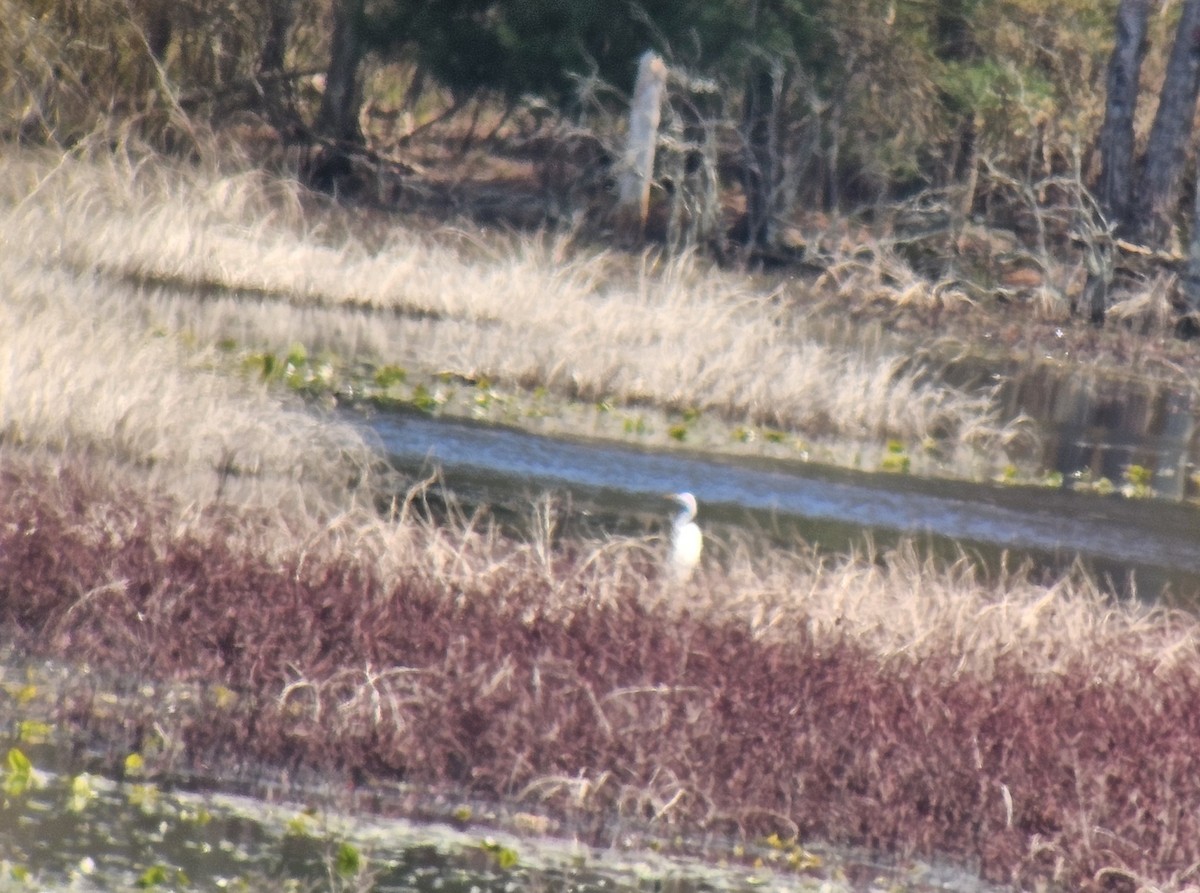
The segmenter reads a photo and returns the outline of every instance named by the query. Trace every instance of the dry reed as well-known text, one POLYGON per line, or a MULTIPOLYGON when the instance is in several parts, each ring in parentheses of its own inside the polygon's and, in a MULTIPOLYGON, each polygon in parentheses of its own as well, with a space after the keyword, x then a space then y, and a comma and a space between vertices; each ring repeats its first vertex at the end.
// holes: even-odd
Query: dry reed
POLYGON ((984 440, 998 428, 989 397, 940 386, 909 356, 822 345, 809 334, 805 320, 773 295, 749 290, 744 280, 686 258, 665 264, 647 261, 637 270, 612 255, 566 256, 566 243, 547 238, 474 237, 451 229, 430 236, 406 227, 382 228, 366 238, 348 234, 331 210, 325 230, 307 223, 299 188, 258 174, 188 170, 126 156, 96 160, 8 154, 1 162, 8 185, 0 225, 5 240, 28 257, 137 282, 170 284, 181 293, 142 292, 147 317, 210 342, 230 336, 278 346, 298 341, 344 355, 434 371, 449 369, 524 385, 543 385, 562 395, 714 411, 731 420, 795 429, 811 436, 918 439, 967 433, 984 440))
POLYGON ((297 412, 250 382, 215 376, 203 349, 185 347, 187 329, 203 343, 231 324, 292 327, 306 313, 347 313, 346 338, 393 320, 382 350, 550 384, 581 395, 606 393, 800 422, 814 412, 839 430, 872 433, 979 425, 987 402, 930 386, 893 356, 878 361, 808 343, 798 322, 732 279, 683 263, 628 275, 605 256, 561 263, 554 243, 522 242, 506 257, 492 243, 389 233, 373 253, 363 240, 305 229, 299 194, 279 182, 162 167, 8 155, 0 200, 6 295, 0 313, 0 622, 24 649, 198 690, 191 703, 151 703, 143 714, 98 711, 85 679, 63 696, 62 713, 114 744, 135 747, 153 733, 178 765, 259 764, 456 787, 554 814, 596 834, 614 817, 656 830, 793 836, 963 859, 993 880, 1109 889, 1115 882, 1185 888, 1200 860, 1200 660, 1193 617, 1112 602, 1082 577, 1040 586, 1018 572, 984 582, 965 564, 937 567, 907 551, 832 560, 734 550, 726 569, 709 568, 684 590, 663 585, 654 548, 643 540, 559 543, 548 520, 528 543, 505 538, 480 518, 439 526, 422 518, 417 497, 388 522, 345 500, 346 484, 369 470, 372 454, 350 429, 297 412), (220 301, 160 299, 154 282, 216 289, 220 301), (251 484, 236 500, 211 498, 232 480, 251 484), (236 290, 253 290, 260 308, 241 315, 236 290), (273 481, 297 495, 293 504, 273 498, 273 481), (155 334, 156 314, 171 315, 169 335, 155 334))
POLYGON ((1105 890, 1115 881, 1184 889, 1200 853, 1199 665, 1194 617, 1109 602, 1083 579, 1039 587, 1017 572, 989 586, 965 568, 926 565, 904 550, 868 558, 734 557, 727 572, 710 568, 686 591, 664 584, 645 542, 556 543, 548 531, 526 543, 506 539, 478 520, 448 527, 428 523, 412 504, 391 524, 352 514, 283 534, 264 510, 214 506, 180 525, 180 506, 126 475, 100 472, 68 456, 47 465, 5 454, 0 469, 0 602, 4 623, 24 648, 191 689, 193 697, 115 713, 82 678, 61 708, 117 748, 154 736, 166 767, 259 764, 440 787, 509 800, 601 838, 613 819, 663 835, 695 832, 790 836, 963 860, 994 880, 1105 890))
POLYGON ((378 460, 361 435, 348 426, 324 423, 297 404, 290 406, 249 380, 233 380, 211 372, 212 359, 188 350, 177 340, 146 330, 131 306, 138 298, 127 288, 5 256, 0 265, 5 292, 0 305, 0 447, 85 452, 137 466, 201 503, 234 491, 276 504, 280 499, 295 499, 297 510, 327 512, 365 484, 378 460))

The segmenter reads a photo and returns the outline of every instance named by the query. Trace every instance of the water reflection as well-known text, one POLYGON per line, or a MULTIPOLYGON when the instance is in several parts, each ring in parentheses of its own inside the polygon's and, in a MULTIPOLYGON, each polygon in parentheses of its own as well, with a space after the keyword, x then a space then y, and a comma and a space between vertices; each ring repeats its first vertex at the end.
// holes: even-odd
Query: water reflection
POLYGON ((1197 495, 1197 486, 1191 479, 1200 461, 1200 441, 1196 421, 1196 395, 1185 388, 1139 378, 1100 376, 1042 363, 1001 366, 970 359, 954 361, 945 371, 946 381, 962 387, 998 386, 997 399, 1004 418, 1030 417, 1036 423, 1041 442, 1041 463, 1046 470, 1061 472, 1067 485, 1079 479, 1095 482, 1103 478, 1119 486, 1131 466, 1140 466, 1152 472, 1151 486, 1156 496, 1177 501, 1197 495))

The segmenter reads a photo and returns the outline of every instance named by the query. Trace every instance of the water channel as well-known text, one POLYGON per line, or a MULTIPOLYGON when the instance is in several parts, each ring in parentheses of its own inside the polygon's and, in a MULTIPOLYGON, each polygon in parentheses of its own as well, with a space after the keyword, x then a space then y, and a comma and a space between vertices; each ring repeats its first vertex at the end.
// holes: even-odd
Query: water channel
POLYGON ((440 467, 448 486, 468 502, 514 507, 548 490, 570 494, 579 530, 595 534, 607 531, 642 532, 661 526, 671 509, 660 497, 667 492, 689 489, 698 497, 709 531, 746 529, 784 546, 799 539, 822 550, 841 551, 871 542, 885 546, 907 536, 950 558, 964 551, 985 565, 1026 560, 1054 574, 1078 561, 1118 592, 1194 604, 1200 599, 1200 516, 1186 500, 1198 449, 1193 397, 1163 386, 1138 384, 1102 385, 1093 380, 1071 380, 1037 366, 1030 373, 1007 378, 997 396, 1008 417, 1027 416, 1039 423, 1043 468, 1063 474, 1064 486, 1055 488, 964 482, 845 470, 806 462, 643 450, 635 446, 543 437, 513 429, 412 413, 382 413, 363 417, 398 467, 413 472, 432 466, 440 467), (1120 481, 1131 465, 1146 469, 1155 498, 1133 498, 1074 489, 1077 479, 1120 481))

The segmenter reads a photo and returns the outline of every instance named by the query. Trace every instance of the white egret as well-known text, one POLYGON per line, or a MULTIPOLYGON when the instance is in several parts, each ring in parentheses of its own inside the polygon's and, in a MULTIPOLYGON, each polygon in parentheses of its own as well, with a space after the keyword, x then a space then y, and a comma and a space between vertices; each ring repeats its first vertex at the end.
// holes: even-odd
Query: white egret
POLYGON ((697 503, 695 498, 690 492, 682 492, 668 496, 683 507, 673 524, 670 560, 676 581, 685 581, 689 578, 699 562, 703 544, 703 535, 694 520, 697 514, 697 503))

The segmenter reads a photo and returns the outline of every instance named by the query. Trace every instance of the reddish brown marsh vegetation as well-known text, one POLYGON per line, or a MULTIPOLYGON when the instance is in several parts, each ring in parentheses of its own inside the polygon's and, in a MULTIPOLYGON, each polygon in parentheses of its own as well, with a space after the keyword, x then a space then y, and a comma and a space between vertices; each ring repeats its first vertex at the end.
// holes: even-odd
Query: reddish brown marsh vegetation
POLYGON ((64 701, 64 711, 126 747, 156 723, 178 765, 227 765, 241 760, 455 788, 500 797, 581 823, 622 818, 671 833, 705 831, 790 836, 961 858, 995 880, 1097 888, 1188 885, 1200 854, 1200 666, 1192 618, 1106 604, 1078 580, 1046 588, 1013 577, 987 588, 962 570, 922 567, 905 553, 829 566, 798 558, 771 568, 712 569, 681 597, 658 582, 646 544, 628 541, 574 547, 507 541, 474 525, 451 530, 406 516, 388 525, 346 517, 318 528, 284 530, 278 517, 218 506, 191 515, 132 481, 70 460, 40 461, 0 454, 0 619, 23 649, 195 690, 191 707, 98 721, 82 696, 64 701), (970 620, 937 594, 954 591, 970 620))

